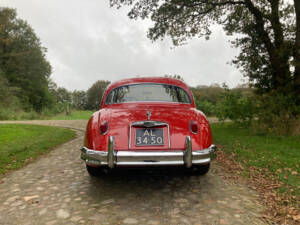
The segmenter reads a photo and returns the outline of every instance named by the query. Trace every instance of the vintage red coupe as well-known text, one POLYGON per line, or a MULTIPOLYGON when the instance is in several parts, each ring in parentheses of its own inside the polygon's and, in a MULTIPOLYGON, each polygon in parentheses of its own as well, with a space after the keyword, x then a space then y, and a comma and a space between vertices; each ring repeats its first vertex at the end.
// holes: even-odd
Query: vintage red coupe
POLYGON ((84 145, 81 149, 81 158, 85 161, 88 173, 92 175, 97 175, 104 169, 119 167, 146 166, 183 166, 194 172, 202 175, 207 173, 209 169, 211 160, 214 157, 215 147, 212 143, 212 135, 208 121, 203 113, 195 108, 195 104, 192 93, 186 84, 176 79, 152 77, 150 78, 136 78, 120 80, 109 85, 106 89, 102 98, 100 110, 94 113, 89 120, 86 130, 84 145))

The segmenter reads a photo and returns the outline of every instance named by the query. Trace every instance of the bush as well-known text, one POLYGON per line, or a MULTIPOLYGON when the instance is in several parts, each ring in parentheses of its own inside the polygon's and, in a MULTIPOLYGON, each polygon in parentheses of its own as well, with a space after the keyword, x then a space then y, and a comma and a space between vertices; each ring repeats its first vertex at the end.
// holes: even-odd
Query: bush
POLYGON ((0 108, 0 120, 16 120, 17 118, 15 114, 15 112, 10 109, 6 108, 0 108))
POLYGON ((45 108, 41 113, 42 115, 47 117, 51 116, 64 112, 66 108, 66 105, 62 103, 58 103, 54 105, 50 108, 45 108))
POLYGON ((241 95, 243 94, 239 91, 233 91, 229 89, 225 86, 225 92, 221 94, 215 108, 215 111, 216 115, 220 121, 226 121, 224 120, 229 119, 234 122, 244 124, 250 124, 255 116, 256 108, 253 97, 251 95, 247 96, 241 95))
POLYGON ((215 110, 215 106, 210 102, 205 100, 201 101, 203 100, 197 100, 196 98, 196 105, 197 109, 201 110, 206 116, 210 116, 214 115, 215 110))
POLYGON ((284 95, 277 92, 272 92, 274 93, 264 94, 257 97, 258 107, 258 111, 257 115, 258 121, 257 126, 259 129, 266 130, 269 132, 279 134, 295 134, 299 133, 299 120, 300 106, 295 103, 295 98, 291 95, 284 95))

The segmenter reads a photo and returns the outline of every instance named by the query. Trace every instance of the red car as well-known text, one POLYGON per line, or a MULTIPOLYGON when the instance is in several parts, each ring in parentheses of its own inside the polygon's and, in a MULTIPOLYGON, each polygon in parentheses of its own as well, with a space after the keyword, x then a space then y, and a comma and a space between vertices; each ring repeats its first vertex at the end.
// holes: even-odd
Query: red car
POLYGON ((106 89, 102 98, 100 109, 91 116, 87 125, 84 143, 84 147, 81 148, 81 158, 85 161, 88 173, 92 175, 98 175, 103 169, 119 167, 146 166, 181 166, 199 174, 205 174, 209 171, 210 163, 215 151, 215 147, 212 143, 212 136, 210 127, 208 121, 203 113, 195 108, 195 104, 192 93, 186 84, 181 81, 176 79, 152 77, 153 78, 136 78, 120 80, 109 85, 106 89))

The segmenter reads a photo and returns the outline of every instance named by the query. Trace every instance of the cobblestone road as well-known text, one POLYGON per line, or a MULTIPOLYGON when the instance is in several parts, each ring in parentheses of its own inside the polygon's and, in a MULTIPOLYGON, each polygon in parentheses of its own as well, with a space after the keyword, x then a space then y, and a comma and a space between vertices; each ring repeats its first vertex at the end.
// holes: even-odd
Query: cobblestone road
POLYGON ((193 224, 205 225, 220 224, 265 224, 265 222, 259 219, 259 212, 263 209, 258 201, 257 194, 242 184, 234 184, 222 179, 222 170, 214 163, 210 172, 205 176, 188 176, 180 170, 134 170, 118 171, 106 177, 92 178, 87 174, 84 163, 79 159, 80 155, 79 148, 81 147, 86 121, 31 121, 27 123, 50 125, 67 127, 76 129, 78 134, 77 138, 61 146, 25 167, 0 178, 0 224, 24 224, 28 225, 41 224, 51 225, 58 224, 145 224, 153 225, 158 224, 172 224, 176 225, 193 224))

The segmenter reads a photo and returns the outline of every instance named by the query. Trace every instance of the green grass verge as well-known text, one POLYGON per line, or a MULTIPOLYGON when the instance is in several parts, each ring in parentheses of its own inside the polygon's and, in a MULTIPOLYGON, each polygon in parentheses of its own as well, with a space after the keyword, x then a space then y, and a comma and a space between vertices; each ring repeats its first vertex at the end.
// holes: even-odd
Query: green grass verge
POLYGON ((53 117, 49 118, 52 120, 88 120, 91 116, 93 113, 93 111, 72 111, 70 115, 66 115, 66 113, 65 112, 57 115, 53 117))
POLYGON ((10 170, 20 168, 29 161, 36 158, 40 155, 48 151, 54 147, 59 145, 73 138, 77 135, 74 131, 62 128, 45 126, 33 125, 11 124, 0 124, 0 175, 10 170))
POLYGON ((279 136, 254 132, 248 128, 244 128, 228 123, 223 124, 219 123, 217 124, 212 124, 211 126, 214 137, 214 142, 218 145, 222 145, 222 150, 228 153, 236 153, 236 160, 247 166, 254 166, 258 168, 266 168, 275 174, 275 177, 285 184, 277 190, 280 192, 291 194, 291 188, 293 191, 293 195, 300 196, 300 136, 279 136))

